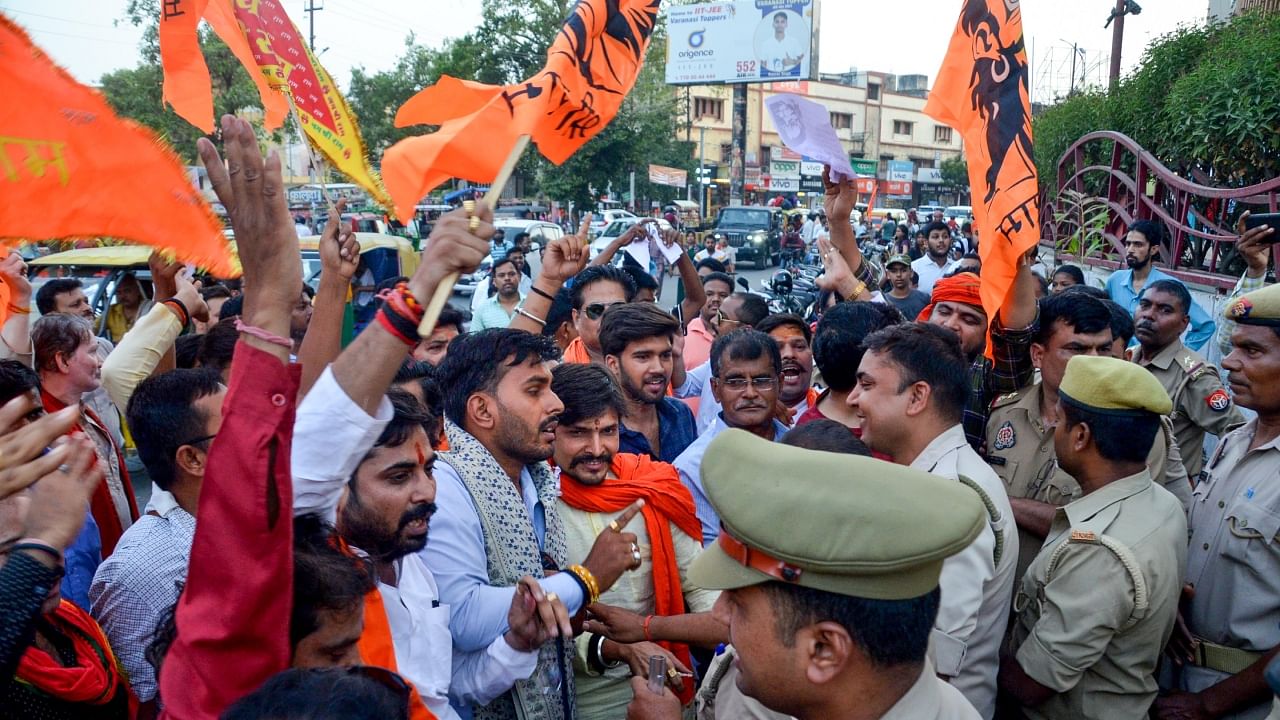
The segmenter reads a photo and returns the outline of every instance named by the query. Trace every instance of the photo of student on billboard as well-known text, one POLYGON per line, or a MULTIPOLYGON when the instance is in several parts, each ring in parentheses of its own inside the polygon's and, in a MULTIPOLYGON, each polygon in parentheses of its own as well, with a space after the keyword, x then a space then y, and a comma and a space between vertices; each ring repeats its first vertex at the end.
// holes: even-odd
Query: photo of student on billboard
POLYGON ((802 64, 808 51, 810 38, 810 30, 803 17, 791 10, 779 10, 765 14, 757 27, 754 37, 754 50, 760 65, 760 77, 800 77, 802 64))

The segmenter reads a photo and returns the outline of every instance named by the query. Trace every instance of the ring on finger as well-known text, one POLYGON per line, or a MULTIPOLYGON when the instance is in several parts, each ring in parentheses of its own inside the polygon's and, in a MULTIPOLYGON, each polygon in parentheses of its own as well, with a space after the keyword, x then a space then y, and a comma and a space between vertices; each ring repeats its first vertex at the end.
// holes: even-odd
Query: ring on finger
POLYGON ((478 230, 481 221, 479 217, 473 215, 469 217, 469 231, 473 233, 478 230))
POLYGON ((607 527, 614 532, 620 532, 620 527, 616 520, 611 520, 607 527))
POLYGON ((476 207, 476 202, 473 200, 467 200, 462 203, 463 210, 468 218, 474 215, 476 207))
POLYGON ((61 464, 57 469, 58 472, 65 473, 70 473, 71 468, 69 464, 61 464))
POLYGON ((547 593, 545 597, 548 602, 554 602, 559 600, 558 594, 553 592, 547 593))
POLYGON ((668 678, 672 680, 677 680, 680 676, 680 672, 673 667, 667 669, 667 674, 668 678))

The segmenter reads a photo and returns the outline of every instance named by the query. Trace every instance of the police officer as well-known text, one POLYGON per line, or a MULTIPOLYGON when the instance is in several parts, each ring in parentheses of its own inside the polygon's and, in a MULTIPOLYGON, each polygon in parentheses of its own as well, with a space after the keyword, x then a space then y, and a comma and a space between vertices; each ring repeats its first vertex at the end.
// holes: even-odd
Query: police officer
POLYGON ((1047 540, 1025 575, 1014 603, 1016 617, 999 678, 1001 690, 1026 717, 1035 719, 1144 718, 1156 695, 1155 673, 1160 652, 1173 631, 1185 558, 1186 521, 1178 499, 1153 482, 1145 463, 1146 451, 1160 430, 1159 416, 1168 413, 1172 404, 1153 377, 1132 363, 1109 357, 1076 356, 1069 360, 1059 388, 1058 421, 1053 434, 1058 460, 1080 485, 1082 497, 1057 510, 1047 540))
MULTIPOLYGON (((1058 464, 1053 439, 1059 385, 1069 358, 1079 355, 1110 355, 1112 344, 1111 314, 1105 302, 1083 292, 1068 290, 1041 300, 1038 328, 1030 349, 1031 361, 1040 372, 1041 380, 1015 392, 997 397, 987 427, 987 460, 1006 485, 1019 531, 1019 558, 1015 577, 1020 579, 1040 549, 1057 508, 1079 497, 1080 485, 1058 464)), ((1164 419, 1161 432, 1152 445, 1146 462, 1154 478, 1181 501, 1185 508, 1191 497, 1191 487, 1169 424, 1164 419)))
POLYGON ((1135 315, 1136 336, 1140 344, 1132 350, 1132 359, 1155 375, 1175 405, 1172 417, 1174 432, 1192 483, 1198 482, 1203 466, 1203 445, 1206 432, 1222 437, 1230 428, 1245 422, 1223 385, 1217 369, 1202 356, 1185 346, 1179 338, 1190 322, 1189 309, 1193 301, 1185 286, 1174 280, 1158 280, 1143 288, 1135 315))
MULTIPOLYGON (((858 717, 892 719, 979 718, 961 694, 938 678, 925 656, 941 593, 938 584, 943 560, 966 548, 986 525, 987 514, 977 495, 959 483, 871 458, 821 452, 772 443, 740 430, 728 430, 711 443, 702 464, 703 485, 722 522, 722 532, 691 566, 690 577, 698 586, 723 590, 713 612, 727 624, 736 657, 736 686, 771 709, 804 720, 858 717)), ((628 719, 680 718, 679 701, 666 689, 660 696, 634 678, 635 695, 628 719)))
POLYGON ((1222 362, 1237 404, 1257 412, 1257 417, 1223 437, 1208 463, 1206 479, 1195 489, 1189 520, 1190 540, 1186 577, 1188 598, 1182 611, 1190 637, 1176 633, 1168 654, 1182 665, 1167 682, 1178 691, 1156 702, 1159 718, 1211 717, 1266 718, 1271 699, 1262 670, 1280 645, 1280 286, 1274 285, 1246 294, 1228 306, 1225 316, 1236 323, 1231 335, 1232 351, 1222 362))

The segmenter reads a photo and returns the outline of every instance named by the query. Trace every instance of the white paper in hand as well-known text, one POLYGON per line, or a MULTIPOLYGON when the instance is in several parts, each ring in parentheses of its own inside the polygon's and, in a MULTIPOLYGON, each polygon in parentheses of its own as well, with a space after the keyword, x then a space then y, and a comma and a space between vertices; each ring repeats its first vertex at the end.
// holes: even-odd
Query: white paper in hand
POLYGON ((657 244, 668 264, 674 266, 678 261, 681 255, 684 254, 684 250, 678 242, 673 242, 669 245, 659 239, 657 244))
POLYGON ((765 103, 777 131, 785 146, 793 151, 830 166, 833 180, 851 179, 854 174, 849 158, 830 123, 829 112, 823 105, 792 94, 778 94, 766 99, 765 103))
POLYGON ((650 259, 649 238, 642 236, 641 238, 632 242, 625 247, 625 252, 631 256, 647 273, 650 267, 650 259))

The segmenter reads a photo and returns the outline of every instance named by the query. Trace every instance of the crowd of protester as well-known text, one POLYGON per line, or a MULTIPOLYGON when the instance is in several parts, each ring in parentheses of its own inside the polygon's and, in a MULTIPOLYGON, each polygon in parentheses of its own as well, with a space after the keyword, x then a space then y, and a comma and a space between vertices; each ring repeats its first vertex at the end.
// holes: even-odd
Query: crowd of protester
POLYGON ((671 312, 659 306, 653 275, 609 262, 644 226, 592 261, 582 229, 548 244, 532 273, 518 244, 505 248, 473 320, 447 307, 427 333, 417 331, 429 300, 453 274, 471 272, 494 250, 491 209, 480 203, 439 217, 414 274, 382 289, 375 320, 343 347, 343 308, 360 261, 358 242, 332 212, 320 244, 322 268, 314 289, 304 285, 294 223, 283 201, 279 162, 264 159, 246 122, 225 117, 222 156, 204 139, 198 151, 234 229, 244 279, 196 285, 176 263, 152 257, 153 303, 129 289, 99 331, 79 280, 50 279, 34 294, 17 253, 0 262, 10 303, 0 342, 0 717, 44 719, 482 718, 547 720, 805 718, 1272 718, 1280 632, 1280 286, 1267 283, 1274 228, 1238 229, 1247 270, 1218 318, 1201 309, 1181 281, 1154 268, 1162 227, 1136 222, 1124 240, 1127 268, 1097 287, 1074 265, 1037 275, 1030 255, 1019 264, 1008 301, 993 318, 983 310, 976 236, 952 259, 950 228, 923 223, 924 243, 911 248, 906 223, 888 231, 898 244, 882 271, 861 254, 851 217, 853 185, 828 182, 822 226, 796 226, 789 249, 813 248, 825 269, 816 320, 771 312, 761 296, 734 290, 731 255, 676 259, 685 292, 671 312), (1216 333, 1225 355, 1217 368, 1198 352, 1216 333))

